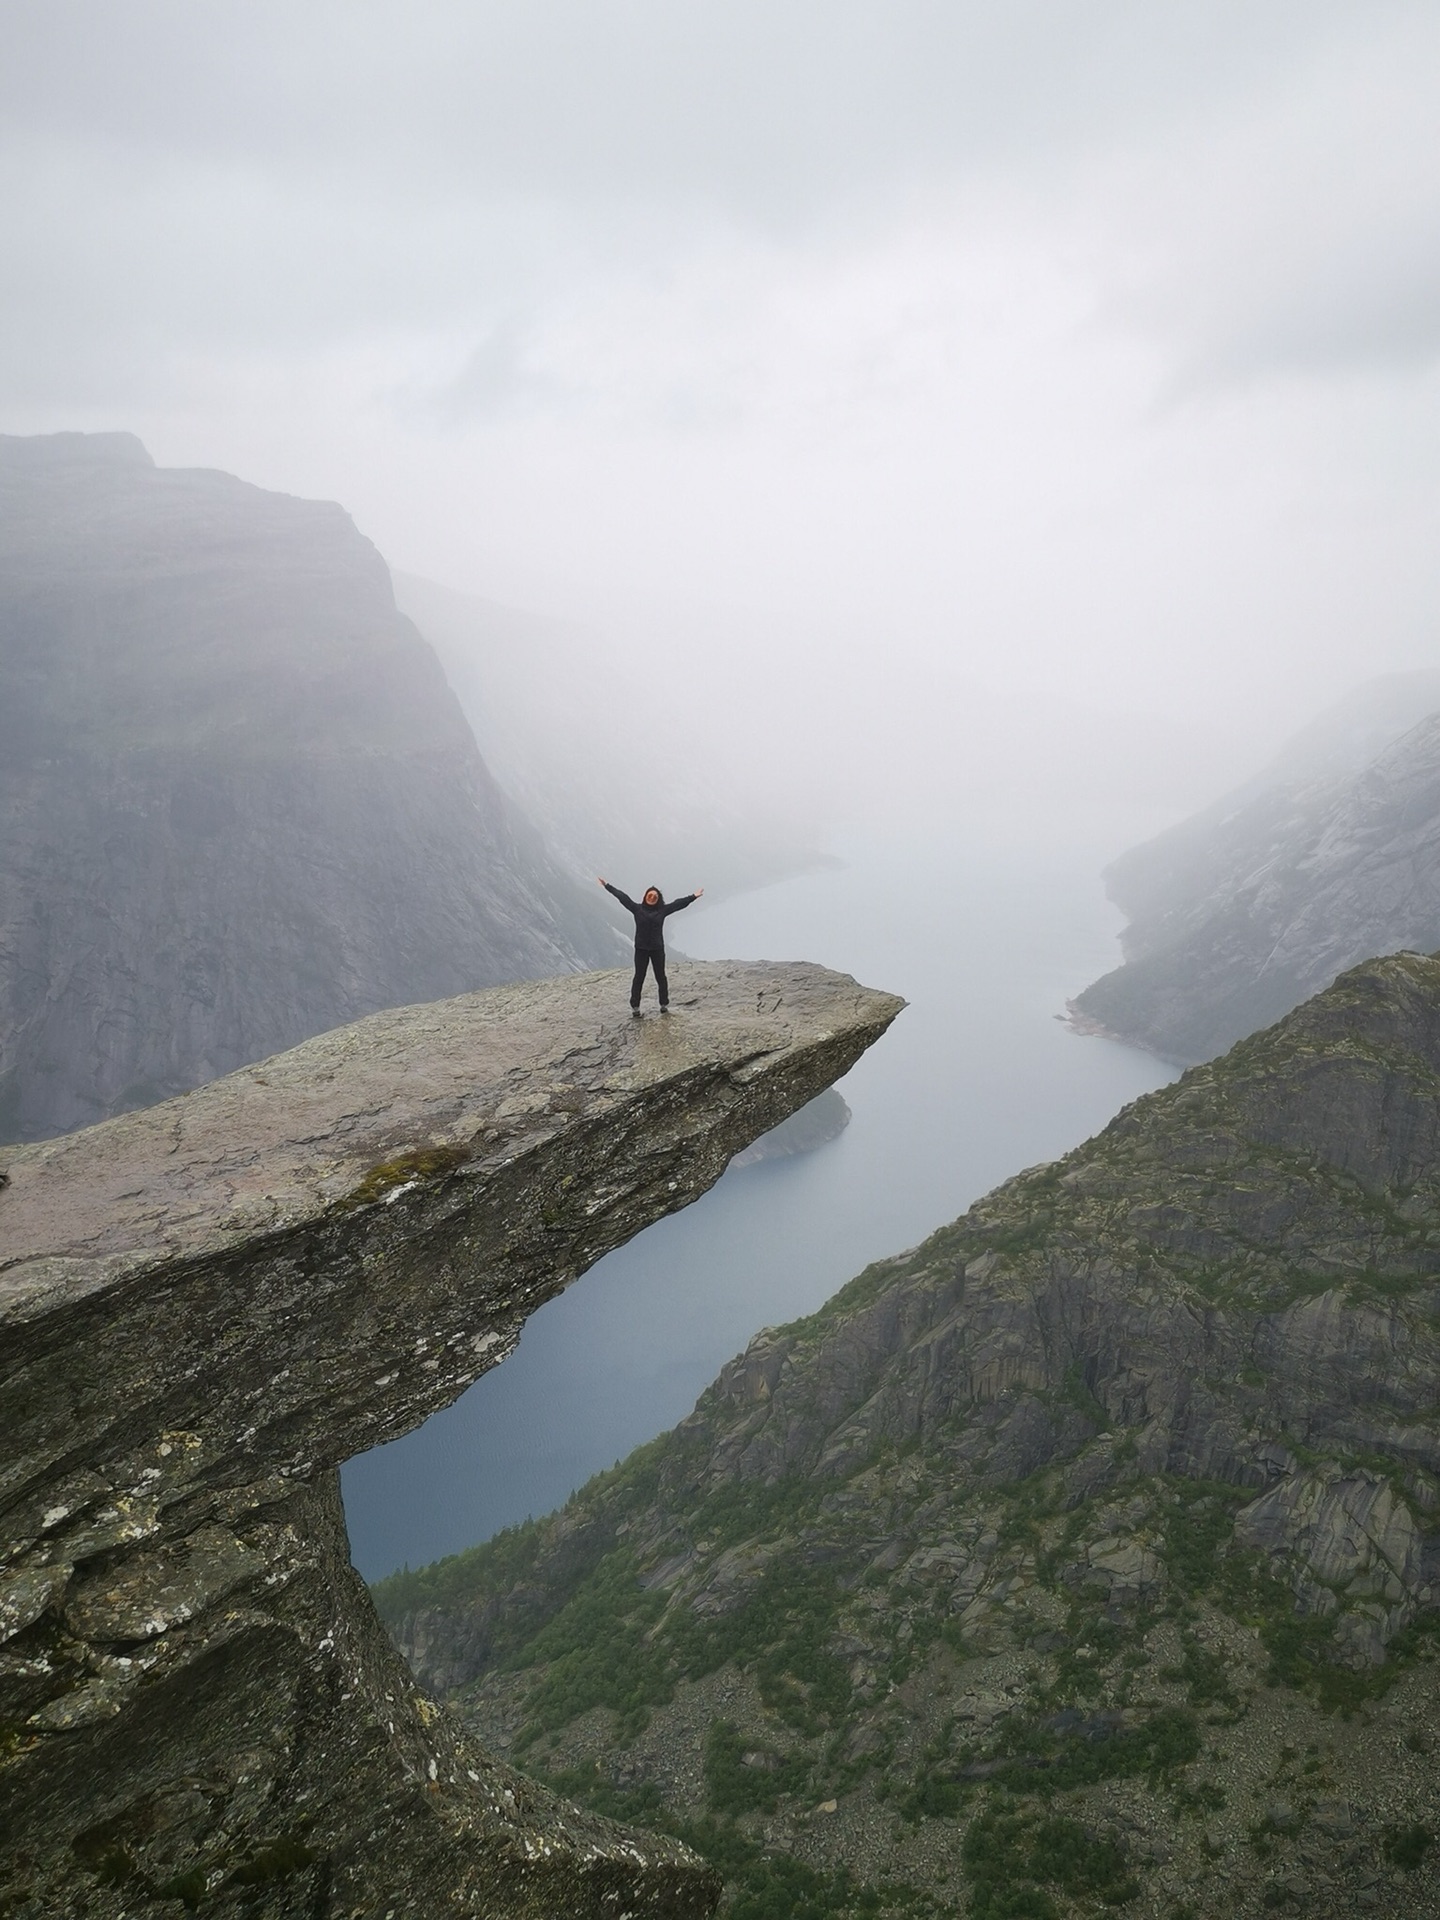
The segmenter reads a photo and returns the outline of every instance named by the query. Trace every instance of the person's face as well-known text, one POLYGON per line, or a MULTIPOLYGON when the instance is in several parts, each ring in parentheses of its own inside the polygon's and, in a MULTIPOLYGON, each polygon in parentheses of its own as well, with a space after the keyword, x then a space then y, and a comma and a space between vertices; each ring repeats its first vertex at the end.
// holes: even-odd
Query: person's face
POLYGON ((647 890, 643 898, 643 903, 650 906, 658 904, 659 896, 656 889, 652 888, 647 890))

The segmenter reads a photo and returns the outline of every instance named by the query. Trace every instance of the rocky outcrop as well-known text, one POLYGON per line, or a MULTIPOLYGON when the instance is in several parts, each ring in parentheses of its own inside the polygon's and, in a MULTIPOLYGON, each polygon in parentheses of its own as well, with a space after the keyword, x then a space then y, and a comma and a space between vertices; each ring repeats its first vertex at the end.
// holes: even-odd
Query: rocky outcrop
POLYGON ((160 470, 131 435, 0 437, 0 1001, 0 1140, 39 1138, 168 1096, 374 1010, 618 959, 600 908, 551 865, 536 836, 500 796, 433 652, 395 607, 386 564, 339 506, 266 492, 219 472, 160 470))
POLYGON ((17 1915, 331 1916, 686 1916, 711 1910, 719 1881, 680 1845, 624 1831, 561 1801, 490 1758, 418 1690, 394 1655, 348 1562, 336 1469, 351 1453, 413 1426, 509 1353, 528 1314, 604 1253, 713 1184, 732 1155, 830 1083, 886 1028, 901 1003, 811 966, 677 966, 674 1012, 664 1020, 630 1020, 623 973, 574 976, 379 1014, 162 1105, 10 1154, 0 1202, 0 1543, 0 1910, 17 1915))
MULTIPOLYGON (((1276 1019, 1369 955, 1440 947, 1440 714, 1431 714, 1359 765, 1335 769, 1326 763, 1372 739, 1379 721, 1315 743, 1302 739, 1269 777, 1120 858, 1105 873, 1109 893, 1131 918, 1122 940, 1126 964, 1087 987, 1070 1006, 1081 1029, 1112 1033, 1184 1066, 1211 1057, 1276 1019)), ((1403 709, 1401 698, 1440 698, 1433 675, 1405 676, 1380 717, 1403 709)))
POLYGON ((619 1805, 639 1789, 700 1845, 730 1816, 728 1853, 762 1888, 767 1860, 798 1856, 839 1914, 861 1879, 883 1911, 900 1879, 943 1901, 953 1879, 971 1882, 971 1912, 1071 1913, 1071 1897, 1135 1898, 1146 1915, 1259 1913, 1304 1883, 1313 1912, 1349 1916, 1381 1873, 1391 1913, 1434 1913, 1440 1884, 1422 1860, 1440 1811, 1427 1752, 1440 1730, 1440 1693, 1428 1657, 1440 1575, 1440 956, 1369 961, 1267 1032, 1123 1111, 1100 1136, 1058 1163, 1022 1173, 913 1251, 869 1268, 812 1318, 758 1335, 676 1430, 541 1523, 376 1589, 385 1618, 422 1677, 463 1694, 472 1723, 551 1780, 619 1805), (612 1650, 612 1673, 583 1664, 578 1622, 612 1650), (1379 1718, 1399 1701, 1415 1739, 1404 1748, 1379 1718), (1330 1714, 1359 1716, 1342 1742, 1330 1714), (913 1837, 892 1845, 897 1811, 913 1837))

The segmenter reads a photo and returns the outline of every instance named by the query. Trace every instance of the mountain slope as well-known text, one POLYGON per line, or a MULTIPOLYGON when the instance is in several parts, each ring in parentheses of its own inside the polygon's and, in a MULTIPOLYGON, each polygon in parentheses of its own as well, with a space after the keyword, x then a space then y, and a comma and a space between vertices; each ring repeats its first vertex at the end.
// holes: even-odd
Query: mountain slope
POLYGON ((1305 731, 1265 775, 1222 802, 1122 856, 1106 872, 1107 890, 1131 918, 1122 940, 1126 963, 1086 988, 1071 1005, 1076 1017, 1184 1065, 1211 1057, 1330 983, 1339 971, 1372 954, 1440 946, 1440 714, 1399 730, 1417 708, 1440 703, 1440 676, 1418 673, 1382 681, 1357 695, 1354 711, 1305 731))
POLYGON ((811 1319, 758 1336, 680 1425, 544 1521, 376 1590, 381 1610, 424 1684, 459 1703, 477 1729, 567 1792, 681 1832, 725 1867, 753 1911, 839 1913, 1079 1914, 1104 1901, 1143 1915, 1231 1916, 1302 1902, 1317 1914, 1433 1914, 1440 1894, 1427 1849, 1440 1817, 1429 1751, 1440 1725, 1430 1637, 1440 1545, 1440 961, 1408 955, 1366 963, 1278 1025, 1132 1107, 1066 1160, 1021 1174, 914 1251, 869 1269, 811 1319))
POLYGON ((380 1013, 150 1110, 9 1152, 0 1201, 0 1814, 0 1911, 10 1920, 179 1920, 198 1908, 211 1920, 708 1920, 721 1890, 715 1873, 682 1850, 583 1816, 495 1762, 423 1698, 392 1649, 350 1564, 336 1467, 359 1449, 413 1428, 506 1358, 529 1317, 607 1253, 705 1192, 742 1148, 813 1099, 884 1033, 904 1003, 808 963, 708 963, 688 969, 691 987, 668 1021, 632 1022, 609 974, 574 975, 380 1013))
POLYGON ((385 563, 338 506, 265 492, 219 472, 159 470, 131 435, 0 438, 0 1116, 0 1139, 39 1138, 184 1089, 379 1008, 614 960, 618 950, 597 907, 557 870, 491 779, 433 652, 395 608, 385 563))

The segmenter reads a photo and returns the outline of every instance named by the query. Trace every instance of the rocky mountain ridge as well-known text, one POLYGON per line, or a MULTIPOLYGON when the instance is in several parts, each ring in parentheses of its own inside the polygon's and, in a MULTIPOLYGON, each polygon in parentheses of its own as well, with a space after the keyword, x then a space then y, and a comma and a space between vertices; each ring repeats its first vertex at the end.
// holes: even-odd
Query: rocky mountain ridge
POLYGON ((1070 1005, 1077 1025, 1116 1035, 1183 1066, 1212 1057, 1329 984, 1339 972, 1374 954, 1440 947, 1440 713, 1440 675, 1395 676, 1357 694, 1353 708, 1300 735, 1270 771, 1227 799, 1124 855, 1106 870, 1107 891, 1131 918, 1121 941, 1126 963, 1087 987, 1070 1005), (1401 726, 1419 704, 1426 716, 1401 726))
POLYGON ((159 469, 133 435, 0 436, 0 994, 0 1139, 35 1139, 158 1100, 378 1008, 615 961, 621 951, 598 905, 557 868, 490 776, 434 653, 396 608, 386 563, 339 506, 267 492, 219 472, 159 469))
POLYGON ((383 1616, 421 1681, 532 1772, 592 1806, 630 1813, 702 1847, 731 1877, 739 1912, 1053 1917, 1113 1906, 1160 1920, 1306 1907, 1316 1915, 1431 1915, 1440 1903, 1431 1845, 1440 1823, 1431 1755, 1440 1725, 1433 1633, 1440 1571, 1440 959, 1405 953, 1358 967, 1278 1024, 1132 1107, 1065 1160, 1021 1174, 913 1251, 870 1268, 812 1318, 758 1335, 679 1427, 585 1489, 561 1513, 375 1590, 383 1616))
POLYGON ((348 1558, 336 1467, 353 1452, 412 1427, 506 1357, 527 1316, 612 1248, 713 1185, 733 1155, 828 1086, 885 1030, 902 1003, 811 965, 677 966, 668 1020, 631 1022, 624 971, 564 977, 376 1015, 161 1105, 8 1154, 0 1213, 0 1760, 0 1911, 13 1916, 180 1920, 188 1913, 315 1920, 388 1912, 395 1920, 701 1918, 719 1893, 714 1872, 676 1843, 615 1828, 499 1764, 424 1697, 390 1649, 348 1558))

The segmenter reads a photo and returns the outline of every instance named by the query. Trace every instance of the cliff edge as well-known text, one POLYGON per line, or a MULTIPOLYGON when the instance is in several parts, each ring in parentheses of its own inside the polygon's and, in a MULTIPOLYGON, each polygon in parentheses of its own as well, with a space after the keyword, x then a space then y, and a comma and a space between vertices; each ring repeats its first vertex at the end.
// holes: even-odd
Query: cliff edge
POLYGON ((569 976, 376 1015, 159 1106, 9 1154, 0 1201, 0 1417, 6 1437, 0 1492, 0 1909, 15 1915, 235 1915, 688 1916, 710 1911, 720 1883, 686 1850, 583 1813, 492 1760, 419 1691, 390 1648, 348 1559, 336 1469, 347 1456, 416 1425, 510 1352, 527 1315, 605 1253, 714 1183, 733 1154, 833 1082, 883 1032, 903 1003, 811 965, 712 965, 676 968, 676 1012, 664 1021, 631 1022, 619 973, 569 976))

